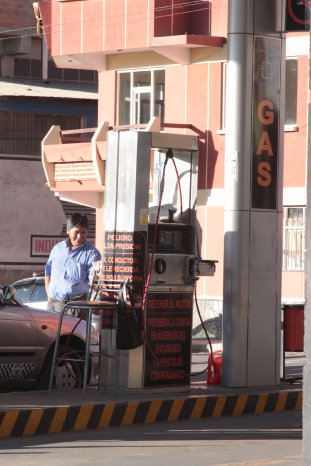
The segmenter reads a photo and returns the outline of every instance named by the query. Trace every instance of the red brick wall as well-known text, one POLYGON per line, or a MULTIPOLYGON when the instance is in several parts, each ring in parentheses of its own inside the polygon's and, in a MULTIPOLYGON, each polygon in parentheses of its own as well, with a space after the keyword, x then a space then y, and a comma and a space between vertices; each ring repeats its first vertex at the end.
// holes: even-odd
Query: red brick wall
MULTIPOLYGON (((33 8, 33 0, 18 0, 12 1, 0 1, 0 31, 5 31, 13 29, 29 28, 36 27, 36 21, 33 8)), ((27 34, 31 33, 36 34, 36 29, 31 29, 24 31, 19 31, 18 34, 27 34)), ((8 34, 12 34, 15 32, 11 32, 8 34)))

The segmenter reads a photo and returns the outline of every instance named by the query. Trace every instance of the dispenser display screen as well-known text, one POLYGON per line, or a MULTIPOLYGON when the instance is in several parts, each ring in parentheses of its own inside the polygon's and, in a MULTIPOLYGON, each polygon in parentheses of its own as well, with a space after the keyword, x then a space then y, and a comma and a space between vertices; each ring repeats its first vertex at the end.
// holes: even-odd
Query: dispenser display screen
POLYGON ((169 246, 173 245, 173 231, 165 231, 165 230, 159 232, 159 244, 162 245, 169 246))
POLYGON ((182 231, 178 230, 173 230, 169 231, 165 230, 163 230, 159 232, 159 245, 162 246, 172 246, 178 249, 182 248, 182 242, 183 236, 182 231))
POLYGON ((183 236, 182 231, 178 230, 175 230, 173 233, 173 246, 179 249, 182 247, 183 241, 183 236))
MULTIPOLYGON (((194 229, 191 225, 175 224, 159 224, 157 230, 157 234, 155 248, 156 252, 175 252, 192 254, 194 247, 194 229)), ((154 224, 149 224, 148 231, 148 245, 149 249, 153 249, 152 248, 154 237, 154 224)))

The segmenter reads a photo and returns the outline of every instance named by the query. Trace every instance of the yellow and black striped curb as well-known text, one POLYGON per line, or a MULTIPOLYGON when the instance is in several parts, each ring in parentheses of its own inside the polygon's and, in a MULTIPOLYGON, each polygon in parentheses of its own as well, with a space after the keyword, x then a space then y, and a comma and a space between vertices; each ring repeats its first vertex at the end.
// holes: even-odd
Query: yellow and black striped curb
POLYGON ((90 405, 55 407, 16 410, 0 411, 0 438, 14 437, 71 431, 79 431, 89 429, 99 429, 114 426, 121 426, 137 424, 223 416, 260 413, 302 409, 302 390, 292 390, 279 392, 260 394, 247 394, 223 396, 206 396, 164 400, 121 402, 90 405))

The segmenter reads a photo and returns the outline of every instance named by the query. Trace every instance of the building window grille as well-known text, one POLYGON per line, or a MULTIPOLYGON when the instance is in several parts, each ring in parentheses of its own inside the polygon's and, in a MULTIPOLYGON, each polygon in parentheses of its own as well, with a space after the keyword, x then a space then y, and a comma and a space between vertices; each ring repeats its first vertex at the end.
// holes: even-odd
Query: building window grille
POLYGON ((165 70, 161 69, 155 69, 151 70, 146 70, 118 72, 118 92, 117 96, 118 100, 117 124, 121 126, 124 125, 134 125, 147 124, 153 116, 160 117, 162 122, 164 119, 164 99, 165 77, 165 70))
POLYGON ((58 125, 64 130, 75 129, 83 127, 84 123, 84 118, 80 116, 68 115, 55 115, 34 113, 12 112, 8 112, 0 111, 0 153, 5 154, 20 154, 41 157, 41 142, 53 125, 58 125))
POLYGON ((305 207, 284 207, 283 228, 283 270, 288 271, 293 270, 295 271, 304 270, 305 256, 305 207))
MULTIPOLYGON (((67 69, 59 68, 55 66, 54 62, 50 61, 48 63, 48 78, 54 81, 71 82, 76 82, 92 84, 97 84, 97 72, 90 70, 67 69)), ((22 58, 14 58, 14 77, 19 78, 42 79, 42 65, 41 60, 36 59, 22 58)))

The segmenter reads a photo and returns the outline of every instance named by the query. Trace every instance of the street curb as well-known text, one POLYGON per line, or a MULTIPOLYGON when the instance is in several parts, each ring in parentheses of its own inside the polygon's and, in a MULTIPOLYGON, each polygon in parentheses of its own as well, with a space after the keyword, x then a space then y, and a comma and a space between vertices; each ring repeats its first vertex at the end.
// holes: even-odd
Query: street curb
POLYGON ((138 424, 224 416, 273 412, 302 409, 302 390, 291 390, 285 391, 256 394, 248 394, 221 396, 196 396, 177 399, 123 402, 55 407, 0 411, 0 438, 16 437, 92 429, 98 429, 116 426, 122 426, 138 424))

